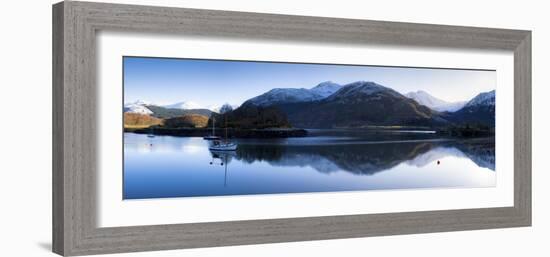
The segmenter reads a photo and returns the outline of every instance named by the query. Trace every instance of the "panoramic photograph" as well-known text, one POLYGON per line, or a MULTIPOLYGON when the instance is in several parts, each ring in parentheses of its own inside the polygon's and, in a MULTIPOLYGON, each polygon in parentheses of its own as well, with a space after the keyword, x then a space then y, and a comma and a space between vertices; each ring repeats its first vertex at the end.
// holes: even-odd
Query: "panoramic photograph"
POLYGON ((124 143, 123 200, 186 197, 225 196, 381 190, 412 190, 496 187, 495 145, 496 71, 480 70, 275 62, 144 57, 124 56, 122 60, 123 70, 123 137, 124 143))

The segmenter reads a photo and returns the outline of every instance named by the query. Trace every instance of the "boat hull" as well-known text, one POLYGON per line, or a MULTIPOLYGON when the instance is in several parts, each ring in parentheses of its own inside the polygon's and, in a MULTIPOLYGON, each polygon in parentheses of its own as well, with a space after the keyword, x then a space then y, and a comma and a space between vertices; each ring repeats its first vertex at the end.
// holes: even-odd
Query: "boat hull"
POLYGON ((234 146, 230 146, 214 147, 216 146, 209 147, 210 150, 215 151, 236 151, 237 147, 237 145, 232 145, 234 146))
POLYGON ((213 140, 215 141, 210 141, 209 148, 209 150, 214 151, 235 151, 237 148, 237 144, 230 142, 225 142, 217 140, 213 140))

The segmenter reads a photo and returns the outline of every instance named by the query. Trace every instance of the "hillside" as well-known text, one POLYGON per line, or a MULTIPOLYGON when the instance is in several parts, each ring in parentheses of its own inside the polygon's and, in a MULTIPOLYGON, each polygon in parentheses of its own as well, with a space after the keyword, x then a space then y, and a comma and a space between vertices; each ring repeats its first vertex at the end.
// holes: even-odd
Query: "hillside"
POLYGON ((479 94, 467 103, 464 107, 459 110, 455 112, 446 114, 445 118, 454 123, 461 124, 471 124, 482 125, 491 127, 495 127, 495 90, 479 94))
POLYGON ((391 89, 372 82, 359 81, 344 86, 335 93, 324 99, 307 103, 283 105, 279 107, 286 113, 291 124, 296 127, 313 128, 361 127, 386 125, 397 126, 433 126, 443 124, 447 121, 440 118, 438 113, 425 106, 419 104, 415 101, 406 97, 391 89))
POLYGON ((124 127, 127 128, 147 128, 151 126, 157 125, 161 125, 163 121, 163 120, 158 118, 143 114, 135 113, 124 113, 124 127))
POLYGON ((327 81, 310 88, 276 88, 249 99, 236 109, 226 104, 215 113, 208 109, 185 109, 194 106, 188 102, 179 103, 171 106, 179 108, 168 108, 139 101, 125 105, 125 112, 152 117, 131 116, 130 120, 136 124, 126 126, 148 126, 161 123, 163 118, 165 126, 172 128, 200 128, 211 125, 214 119, 217 127, 226 127, 238 129, 292 128, 361 128, 377 126, 427 127, 443 131, 447 129, 449 134, 471 134, 475 132, 491 133, 495 125, 495 91, 481 93, 467 102, 446 102, 420 90, 404 95, 392 89, 374 82, 360 81, 342 85, 327 81))
POLYGON ((213 112, 207 109, 185 109, 169 108, 153 105, 147 105, 146 108, 152 112, 151 115, 158 118, 165 119, 177 117, 180 117, 184 115, 191 114, 196 114, 201 115, 209 117, 211 114, 213 112))
POLYGON ((232 111, 230 111, 224 114, 219 114, 213 113, 208 123, 209 128, 211 126, 214 119, 215 121, 215 126, 219 128, 224 127, 244 129, 254 129, 277 128, 290 128, 291 126, 285 114, 275 107, 262 107, 249 104, 243 104, 242 106, 232 111))
POLYGON ((169 118, 164 121, 164 127, 169 128, 203 128, 207 126, 208 120, 209 119, 207 116, 195 114, 186 114, 184 115, 179 117, 169 118))
POLYGON ((466 102, 445 102, 423 91, 412 92, 404 95, 392 89, 373 82, 359 81, 342 86, 331 82, 324 82, 310 89, 302 88, 298 89, 288 88, 271 90, 259 96, 247 100, 242 106, 270 107, 277 109, 285 115, 291 126, 302 128, 353 128, 373 126, 418 126, 436 128, 455 126, 483 126, 494 127, 495 113, 495 102, 494 91, 483 93, 466 102))

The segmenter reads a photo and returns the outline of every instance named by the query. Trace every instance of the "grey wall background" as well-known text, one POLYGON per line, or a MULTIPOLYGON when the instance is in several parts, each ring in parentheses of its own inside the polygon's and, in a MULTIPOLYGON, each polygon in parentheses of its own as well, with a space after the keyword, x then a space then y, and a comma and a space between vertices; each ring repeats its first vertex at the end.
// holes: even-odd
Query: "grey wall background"
MULTIPOLYGON (((107 2, 116 2, 163 5, 213 9, 366 19, 523 29, 533 30, 533 227, 512 229, 444 233, 276 244, 142 253, 120 254, 115 256, 330 256, 338 255, 353 256, 377 255, 392 256, 481 256, 511 256, 515 255, 546 256, 550 253, 545 243, 550 232, 550 207, 548 203, 550 174, 546 154, 550 137, 547 133, 550 123, 547 112, 550 108, 550 101, 546 100, 550 93, 550 76, 546 75, 550 65, 550 27, 544 23, 548 19, 544 2, 527 0, 508 3, 501 1, 475 1, 471 0, 453 1, 419 0, 415 1, 397 0, 375 1, 370 2, 346 0, 335 1, 291 0, 266 1, 240 0, 225 1, 219 0, 168 1, 137 0, 115 1, 107 2)), ((1 33, 0 48, 0 115, 0 189, 3 206, 0 215, 0 236, 4 242, 0 248, 0 256, 55 256, 48 250, 51 246, 51 4, 57 1, 28 0, 4 2, 0 19, 1 33)))

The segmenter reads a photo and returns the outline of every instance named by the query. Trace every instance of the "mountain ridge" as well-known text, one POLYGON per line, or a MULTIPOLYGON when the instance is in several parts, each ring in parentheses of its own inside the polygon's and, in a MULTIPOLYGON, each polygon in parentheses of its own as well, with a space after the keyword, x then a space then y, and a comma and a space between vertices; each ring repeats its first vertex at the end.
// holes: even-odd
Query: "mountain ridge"
POLYGON ((490 127, 495 127, 495 109, 496 99, 495 90, 492 91, 480 93, 470 100, 464 107, 457 111, 452 113, 447 114, 446 118, 453 122, 458 123, 464 123, 479 124, 486 125, 490 127))
MULTIPOLYGON (((434 97, 423 91, 415 91, 420 92, 431 100, 427 105, 425 101, 415 100, 412 94, 404 95, 391 88, 384 86, 372 81, 356 81, 342 86, 329 81, 325 81, 310 89, 278 89, 289 95, 295 90, 309 93, 316 88, 325 87, 330 87, 333 92, 325 93, 326 97, 321 96, 311 97, 299 97, 291 99, 283 97, 263 97, 262 101, 253 101, 275 92, 271 90, 259 96, 248 100, 242 105, 253 105, 265 107, 272 106, 279 108, 287 115, 290 122, 293 126, 308 128, 383 126, 419 126, 438 127, 473 122, 494 126, 494 121, 491 121, 491 107, 466 110, 464 106, 468 104, 472 107, 475 102, 486 103, 491 103, 490 94, 481 93, 469 101, 450 103, 434 97), (436 104, 449 109, 430 108, 436 104)), ((494 104, 492 110, 494 114, 494 104)))
MULTIPOLYGON (((393 89, 372 81, 358 81, 342 85, 329 81, 324 81, 310 88, 274 88, 264 93, 246 100, 238 109, 224 103, 227 116, 236 120, 230 121, 240 127, 253 127, 255 123, 262 124, 262 127, 286 127, 290 126, 304 128, 357 128, 373 126, 418 126, 434 128, 449 126, 460 126, 465 124, 494 126, 495 100, 495 91, 483 92, 468 101, 461 103, 462 107, 454 111, 438 109, 437 106, 448 106, 450 103, 437 98, 424 91, 410 92, 404 95, 393 89), (253 113, 266 116, 254 119, 249 115, 253 113)), ((214 113, 222 112, 218 108, 217 112, 205 108, 193 109, 184 109, 201 106, 192 102, 181 102, 170 105, 159 106, 143 101, 132 102, 124 105, 125 112, 152 116, 163 119, 173 118, 185 115, 195 114, 209 117, 214 113)))
POLYGON ((331 81, 326 81, 320 83, 316 86, 310 89, 310 91, 314 92, 326 98, 327 97, 331 95, 337 91, 342 87, 342 85, 335 83, 331 81))

